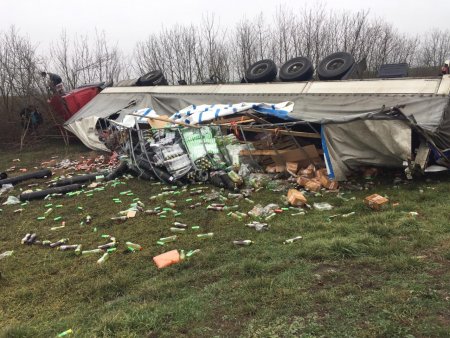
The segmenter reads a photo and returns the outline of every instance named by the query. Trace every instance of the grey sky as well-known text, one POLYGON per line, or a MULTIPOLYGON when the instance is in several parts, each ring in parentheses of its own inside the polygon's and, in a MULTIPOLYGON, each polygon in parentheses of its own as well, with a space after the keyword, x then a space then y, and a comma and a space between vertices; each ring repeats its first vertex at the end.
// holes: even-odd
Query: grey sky
MULTIPOLYGON (((316 0, 223 0, 219 1, 209 0, 73 0, 69 1, 59 0, 0 0, 1 7, 0 18, 0 32, 15 24, 21 33, 29 36, 33 42, 40 44, 41 48, 46 48, 51 40, 56 40, 64 28, 71 37, 74 33, 89 34, 96 30, 105 32, 108 39, 118 43, 125 53, 130 52, 136 41, 143 40, 152 32, 158 32, 163 26, 168 27, 177 23, 186 24, 197 22, 204 13, 214 13, 222 26, 231 25, 243 17, 250 18, 262 11, 268 20, 272 19, 278 5, 284 4, 293 9, 297 9, 313 5, 316 0)), ((370 9, 372 16, 380 17, 393 24, 402 32, 415 34, 433 28, 450 29, 450 1, 446 0, 433 1, 403 0, 322 0, 329 9, 356 11, 360 9, 370 9)))

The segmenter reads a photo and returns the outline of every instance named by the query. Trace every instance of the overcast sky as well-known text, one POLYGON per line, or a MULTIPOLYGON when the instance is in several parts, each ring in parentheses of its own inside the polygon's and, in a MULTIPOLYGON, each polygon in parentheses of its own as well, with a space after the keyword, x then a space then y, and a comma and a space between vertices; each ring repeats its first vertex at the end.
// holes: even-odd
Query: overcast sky
MULTIPOLYGON (((223 0, 219 1, 209 0, 73 0, 69 1, 59 0, 0 0, 0 32, 14 24, 21 34, 28 35, 32 41, 39 44, 41 49, 46 48, 52 40, 56 40, 64 28, 71 37, 74 33, 89 34, 97 31, 104 31, 109 41, 117 42, 126 54, 131 51, 136 41, 144 40, 149 33, 159 31, 163 26, 168 27, 178 23, 183 24, 195 23, 206 13, 214 13, 222 26, 231 25, 243 17, 250 18, 262 11, 266 18, 271 21, 278 5, 283 4, 295 10, 312 5, 318 0, 223 0)), ((371 16, 380 17, 393 24, 402 32, 419 33, 433 28, 450 29, 450 0, 421 1, 414 0, 322 0, 326 7, 335 10, 344 10, 357 11, 361 9, 370 9, 371 16)))

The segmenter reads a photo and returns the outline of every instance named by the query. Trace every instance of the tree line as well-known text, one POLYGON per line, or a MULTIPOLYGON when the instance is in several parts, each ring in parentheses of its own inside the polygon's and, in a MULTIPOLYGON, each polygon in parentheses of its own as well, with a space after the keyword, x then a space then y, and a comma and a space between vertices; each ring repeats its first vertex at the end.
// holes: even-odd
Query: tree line
POLYGON ((180 80, 185 80, 188 84, 199 83, 212 76, 221 82, 239 82, 250 64, 262 59, 273 59, 279 66, 295 56, 305 56, 311 59, 315 67, 327 55, 337 51, 348 51, 358 60, 366 56, 368 71, 375 72, 381 64, 405 62, 412 67, 439 67, 450 54, 450 30, 435 29, 416 35, 401 32, 391 23, 371 15, 369 9, 356 12, 328 10, 321 4, 296 11, 280 5, 272 18, 262 13, 250 18, 243 18, 232 26, 220 23, 218 17, 210 14, 204 15, 198 24, 172 26, 151 34, 144 41, 138 41, 132 51, 123 51, 116 42, 109 41, 103 32, 96 32, 88 36, 79 35, 69 36, 64 30, 45 55, 38 53, 38 44, 22 34, 14 27, 0 33, 0 115, 10 121, 16 120, 17 108, 45 97, 46 89, 38 71, 45 70, 59 74, 68 90, 86 83, 121 80, 140 76, 152 70, 160 69, 170 84, 176 84, 180 80))

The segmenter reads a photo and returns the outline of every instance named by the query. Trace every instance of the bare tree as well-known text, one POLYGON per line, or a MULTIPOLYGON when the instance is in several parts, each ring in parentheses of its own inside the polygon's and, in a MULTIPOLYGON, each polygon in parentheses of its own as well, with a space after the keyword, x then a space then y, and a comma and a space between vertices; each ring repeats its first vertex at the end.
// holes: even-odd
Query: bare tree
POLYGON ((450 30, 445 30, 436 29, 426 32, 422 40, 422 44, 420 50, 419 61, 421 65, 432 67, 436 67, 441 66, 446 59, 450 58, 450 30))
POLYGON ((52 65, 56 72, 62 76, 66 85, 70 88, 74 88, 85 83, 117 81, 121 78, 124 71, 124 65, 122 60, 122 54, 117 46, 108 43, 104 32, 95 32, 95 38, 92 42, 87 35, 83 36, 76 36, 71 40, 67 35, 65 31, 62 31, 59 41, 52 45, 51 52, 52 65))

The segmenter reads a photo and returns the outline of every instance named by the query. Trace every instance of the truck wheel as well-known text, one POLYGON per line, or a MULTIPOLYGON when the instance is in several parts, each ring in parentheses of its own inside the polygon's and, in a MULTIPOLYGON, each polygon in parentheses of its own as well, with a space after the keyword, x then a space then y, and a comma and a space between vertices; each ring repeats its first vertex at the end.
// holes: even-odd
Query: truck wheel
POLYGON ((248 82, 252 83, 269 82, 275 79, 277 72, 277 68, 273 60, 267 59, 266 60, 262 60, 255 63, 250 66, 245 73, 245 77, 248 82))
POLYGON ((284 63, 280 70, 279 78, 284 82, 295 81, 306 81, 312 78, 314 70, 313 66, 311 62, 308 58, 304 57, 296 57, 284 63))
POLYGON ((160 70, 154 70, 140 77, 137 82, 137 86, 149 86, 162 85, 166 85, 168 84, 163 74, 160 70))
POLYGON ((350 53, 344 52, 338 52, 330 55, 324 58, 320 63, 318 67, 317 72, 319 79, 324 80, 338 80, 342 78, 349 70, 353 65, 355 61, 353 57, 350 53))

